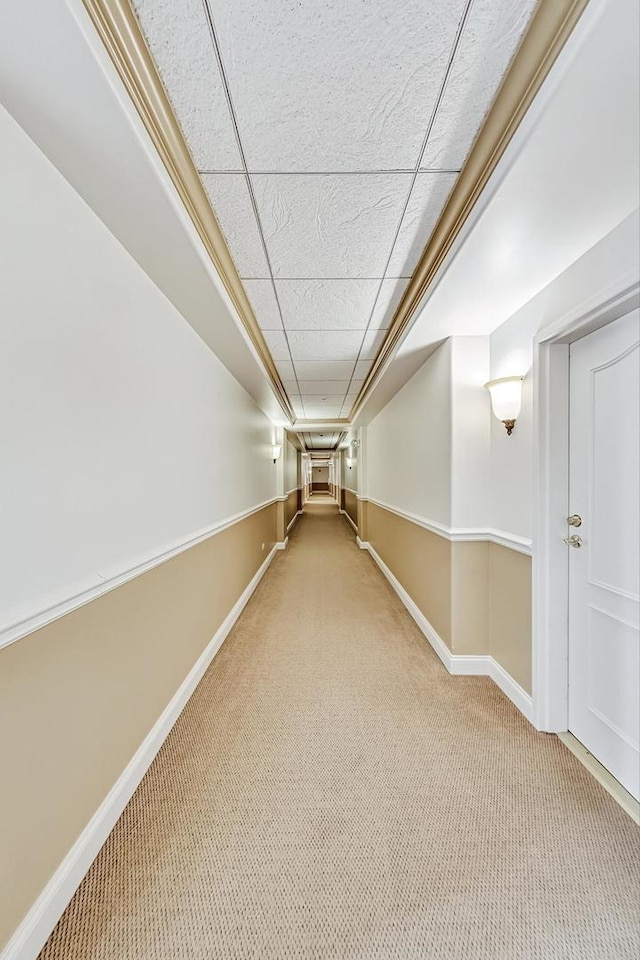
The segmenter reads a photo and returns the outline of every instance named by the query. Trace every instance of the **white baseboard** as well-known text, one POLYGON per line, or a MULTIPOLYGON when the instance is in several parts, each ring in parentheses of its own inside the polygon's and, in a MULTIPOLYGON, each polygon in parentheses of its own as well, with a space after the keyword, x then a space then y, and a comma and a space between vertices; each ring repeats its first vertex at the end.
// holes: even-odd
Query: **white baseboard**
MULTIPOLYGON (((288 544, 288 537, 289 536, 285 537, 284 541, 277 542, 274 547, 275 550, 285 550, 288 544)), ((0 960, 2 960, 2 958, 0 958, 0 960)))
POLYGON ((292 519, 289 523, 287 527, 287 534, 293 526, 297 520, 299 516, 301 516, 303 512, 302 510, 298 510, 294 515, 292 519))
POLYGON ((345 510, 340 509, 339 511, 351 525, 356 532, 357 534, 358 529, 356 524, 353 521, 349 515, 345 510))
POLYGON ((356 540, 357 544, 360 549, 369 550, 370 546, 368 542, 364 541, 361 540, 359 536, 356 536, 356 540))
POLYGON ((275 554, 284 545, 276 544, 229 613, 141 745, 17 929, 0 955, 0 960, 35 960, 53 929, 116 823, 199 682, 262 578, 275 554))
POLYGON ((532 723, 532 698, 504 669, 494 658, 488 655, 454 655, 404 588, 368 542, 358 540, 359 546, 367 550, 398 595, 409 612, 450 674, 455 675, 489 676, 528 720, 532 723))

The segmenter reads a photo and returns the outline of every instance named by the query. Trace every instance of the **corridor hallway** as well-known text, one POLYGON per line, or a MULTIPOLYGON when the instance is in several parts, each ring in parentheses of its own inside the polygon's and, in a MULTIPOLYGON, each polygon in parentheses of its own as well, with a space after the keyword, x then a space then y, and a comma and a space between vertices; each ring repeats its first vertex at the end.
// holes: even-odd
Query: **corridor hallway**
POLYGON ((537 733, 488 678, 450 677, 369 556, 357 547, 353 532, 334 504, 308 504, 292 532, 287 550, 278 555, 184 711, 41 954, 41 960, 242 960, 418 958, 637 958, 639 853, 637 827, 555 737, 537 733))

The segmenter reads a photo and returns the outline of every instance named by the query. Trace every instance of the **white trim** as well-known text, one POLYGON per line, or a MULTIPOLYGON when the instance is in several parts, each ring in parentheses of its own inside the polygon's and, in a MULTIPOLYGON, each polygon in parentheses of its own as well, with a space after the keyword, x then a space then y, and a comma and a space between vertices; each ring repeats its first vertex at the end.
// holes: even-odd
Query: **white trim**
POLYGON ((298 518, 298 517, 302 515, 303 510, 298 510, 294 515, 292 519, 289 523, 287 527, 287 534, 294 524, 298 518))
POLYGON ((153 556, 138 560, 126 567, 114 567, 96 572, 48 596, 9 611, 5 623, 0 625, 0 649, 43 627, 76 609, 139 576, 269 506, 280 498, 273 498, 243 512, 200 529, 183 540, 173 542, 153 556))
POLYGON ((368 542, 364 541, 361 540, 359 536, 356 536, 356 542, 358 546, 360 549, 369 550, 370 546, 368 542))
POLYGON ((534 724, 538 730, 559 733, 568 730, 568 569, 566 549, 562 542, 565 526, 558 527, 558 518, 566 517, 569 511, 569 344, 637 308, 640 298, 640 284, 636 274, 633 283, 627 274, 595 296, 551 322, 534 339, 533 368, 535 427, 533 460, 535 465, 534 512, 536 551, 533 573, 532 667, 534 699, 534 724))
POLYGON ((635 822, 640 826, 640 804, 584 746, 578 739, 568 732, 561 732, 556 735, 566 748, 573 754, 635 822))
POLYGON ((532 552, 532 540, 504 531, 491 528, 451 528, 437 521, 430 520, 400 509, 373 498, 358 498, 366 499, 370 502, 439 536, 451 542, 491 542, 530 556, 532 552))
POLYGON ((345 510, 339 509, 339 513, 343 515, 351 525, 356 532, 356 534, 358 533, 358 529, 356 524, 353 521, 349 515, 345 510))
POLYGON ((279 545, 275 545, 223 622, 140 746, 45 887, 0 955, 0 960, 32 960, 37 956, 126 806, 193 692, 265 573, 279 545))
POLYGON ((488 676, 494 681, 528 721, 532 721, 532 698, 504 669, 494 658, 488 655, 454 655, 401 584, 382 560, 370 543, 360 541, 359 545, 368 551, 397 594, 416 623, 427 639, 449 673, 453 675, 467 675, 488 676))
POLYGON ((276 543, 274 549, 281 550, 285 550, 288 544, 288 536, 286 536, 284 540, 285 541, 280 541, 276 543))

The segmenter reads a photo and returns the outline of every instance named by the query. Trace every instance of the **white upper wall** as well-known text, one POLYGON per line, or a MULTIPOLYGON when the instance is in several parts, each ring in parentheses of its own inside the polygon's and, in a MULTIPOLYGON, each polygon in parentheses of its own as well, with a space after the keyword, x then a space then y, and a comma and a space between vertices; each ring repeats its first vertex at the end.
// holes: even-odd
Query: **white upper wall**
POLYGON ((285 438, 284 447, 285 465, 284 463, 285 475, 284 479, 285 483, 285 490, 287 494, 298 487, 298 452, 295 446, 289 440, 285 438))
POLYGON ((504 428, 495 418, 491 417, 491 487, 490 518, 491 526, 526 538, 532 538, 534 419, 533 403, 535 372, 532 368, 534 341, 538 333, 569 314, 577 318, 585 315, 594 307, 605 302, 611 295, 638 280, 640 259, 640 220, 637 210, 600 241, 491 335, 491 378, 525 373, 522 409, 512 436, 507 438, 504 428))
POLYGON ((489 337, 453 337, 451 343, 451 528, 486 527, 488 518, 490 471, 490 397, 484 385, 489 378, 490 360, 489 337))
POLYGON ((510 143, 443 264, 397 354, 378 381, 357 421, 366 425, 422 363, 432 347, 448 336, 490 335, 636 209, 640 201, 640 87, 637 80, 640 51, 640 6, 637 0, 591 0, 510 143))
POLYGON ((449 526, 451 521, 451 366, 452 346, 449 339, 438 349, 366 428, 367 456, 367 494, 372 499, 426 519, 449 526))
POLYGON ((3 221, 0 242, 2 274, 0 341, 0 406, 2 427, 0 543, 0 627, 163 552, 208 527, 275 497, 275 470, 271 458, 272 424, 126 251, 13 120, 0 107, 0 190, 3 221))

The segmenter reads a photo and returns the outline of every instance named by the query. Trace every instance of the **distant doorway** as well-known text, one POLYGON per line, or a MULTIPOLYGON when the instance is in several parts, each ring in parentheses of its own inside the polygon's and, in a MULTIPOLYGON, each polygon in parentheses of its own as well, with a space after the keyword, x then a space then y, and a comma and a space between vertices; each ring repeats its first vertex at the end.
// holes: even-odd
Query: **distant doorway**
POLYGON ((311 498, 315 495, 320 495, 329 496, 331 493, 329 469, 329 465, 318 466, 312 465, 311 488, 311 498))

